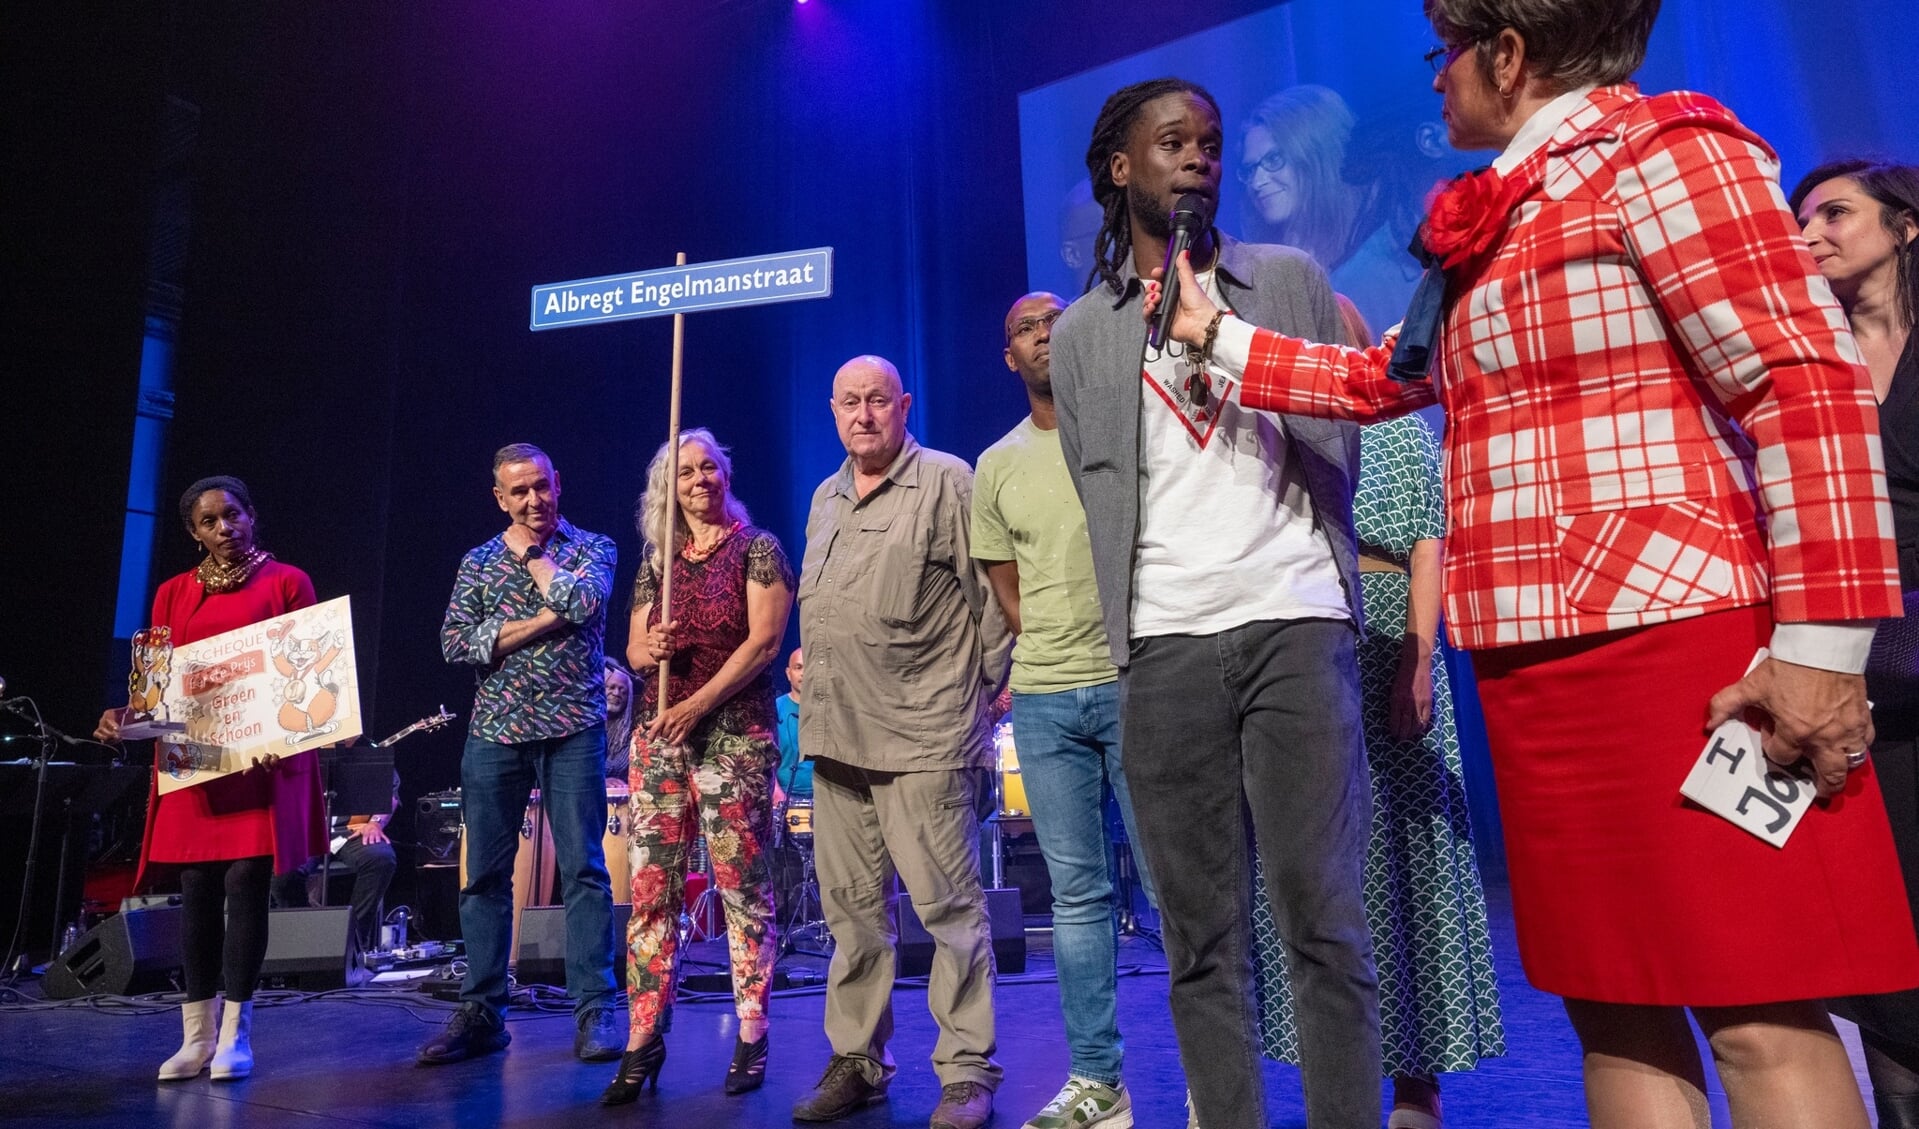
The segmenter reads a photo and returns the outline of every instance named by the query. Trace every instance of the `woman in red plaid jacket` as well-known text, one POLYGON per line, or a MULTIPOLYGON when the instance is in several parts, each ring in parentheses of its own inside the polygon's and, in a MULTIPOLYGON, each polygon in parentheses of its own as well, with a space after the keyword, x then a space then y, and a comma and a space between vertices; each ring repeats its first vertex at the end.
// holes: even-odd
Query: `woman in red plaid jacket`
POLYGON ((1707 1036, 1736 1124, 1865 1129, 1865 1107, 1820 999, 1919 985, 1919 955, 1875 773, 1863 754, 1872 732, 1861 674, 1875 621, 1902 606, 1874 403, 1857 345, 1778 188, 1774 153, 1714 100, 1686 92, 1645 98, 1627 80, 1642 58, 1659 0, 1425 0, 1441 44, 1431 55, 1453 145, 1502 151, 1490 170, 1460 178, 1437 197, 1423 233, 1435 299, 1378 347, 1360 351, 1282 337, 1216 312, 1183 263, 1174 330, 1249 407, 1370 422, 1439 401, 1448 415, 1445 610, 1453 642, 1473 652, 1499 791, 1522 959, 1533 983, 1561 996, 1582 1043, 1592 1124, 1645 1129, 1710 1125, 1688 1008, 1707 1036), (1821 798, 1779 849, 1678 795, 1713 726, 1740 712, 1765 719, 1767 757, 1811 772, 1821 798))

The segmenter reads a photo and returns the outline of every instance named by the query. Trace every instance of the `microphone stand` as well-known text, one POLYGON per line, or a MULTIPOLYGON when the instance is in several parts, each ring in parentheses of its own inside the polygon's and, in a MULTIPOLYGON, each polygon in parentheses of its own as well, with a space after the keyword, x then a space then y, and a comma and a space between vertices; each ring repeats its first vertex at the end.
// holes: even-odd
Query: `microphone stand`
POLYGON ((45 723, 36 704, 29 698, 23 697, 1 702, 0 706, 24 718, 28 716, 24 708, 32 708, 31 718, 38 730, 40 753, 38 759, 35 795, 30 823, 28 850, 24 866, 22 888, 15 928, 7 949, 4 962, 0 962, 0 976, 14 978, 26 969, 15 968, 16 963, 23 962, 30 966, 30 960, 20 947, 29 911, 31 894, 36 876, 49 765, 56 736, 70 740, 45 723))

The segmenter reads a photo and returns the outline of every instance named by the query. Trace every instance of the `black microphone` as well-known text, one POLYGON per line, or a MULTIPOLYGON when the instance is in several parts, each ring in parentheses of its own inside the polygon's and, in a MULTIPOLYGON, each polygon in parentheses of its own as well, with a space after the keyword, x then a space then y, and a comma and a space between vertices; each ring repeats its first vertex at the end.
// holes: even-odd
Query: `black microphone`
POLYGON ((1176 267, 1179 255, 1189 249, 1195 238, 1205 230, 1208 200, 1197 193, 1187 193, 1178 198, 1169 218, 1171 230, 1161 280, 1161 300, 1148 339, 1149 348, 1162 349, 1167 338, 1178 303, 1179 280, 1176 267))

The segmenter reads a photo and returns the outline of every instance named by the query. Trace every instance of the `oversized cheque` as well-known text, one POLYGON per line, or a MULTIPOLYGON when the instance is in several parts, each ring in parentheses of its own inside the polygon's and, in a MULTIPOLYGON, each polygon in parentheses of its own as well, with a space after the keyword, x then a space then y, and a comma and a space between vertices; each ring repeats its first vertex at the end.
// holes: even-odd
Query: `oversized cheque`
POLYGON ((269 754, 287 757, 361 736, 362 726, 349 597, 342 597, 173 649, 174 684, 166 694, 166 716, 186 724, 185 733, 165 735, 155 744, 160 768, 158 789, 164 794, 249 768, 255 759, 269 754))

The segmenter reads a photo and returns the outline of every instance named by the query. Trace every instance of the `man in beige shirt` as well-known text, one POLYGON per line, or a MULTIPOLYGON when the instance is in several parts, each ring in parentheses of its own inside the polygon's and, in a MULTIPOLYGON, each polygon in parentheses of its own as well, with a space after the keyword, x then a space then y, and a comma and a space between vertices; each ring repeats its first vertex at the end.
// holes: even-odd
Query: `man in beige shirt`
POLYGON ((888 895, 896 870, 936 948, 926 999, 941 1032, 932 1057, 943 1090, 930 1129, 975 1129, 986 1120, 1002 1073, 995 1051, 991 933, 978 866, 978 823, 992 801, 986 707, 1004 677, 1011 640, 983 573, 968 553, 972 473, 963 459, 921 447, 906 431, 910 401, 894 365, 874 355, 848 361, 833 378, 832 409, 848 459, 814 494, 798 591, 807 668, 800 717, 800 753, 814 764, 815 859, 826 919, 836 943, 828 977, 825 1026, 834 1054, 817 1087, 794 1107, 796 1121, 835 1121, 882 1096, 896 1068, 887 1050, 896 959, 888 895))

